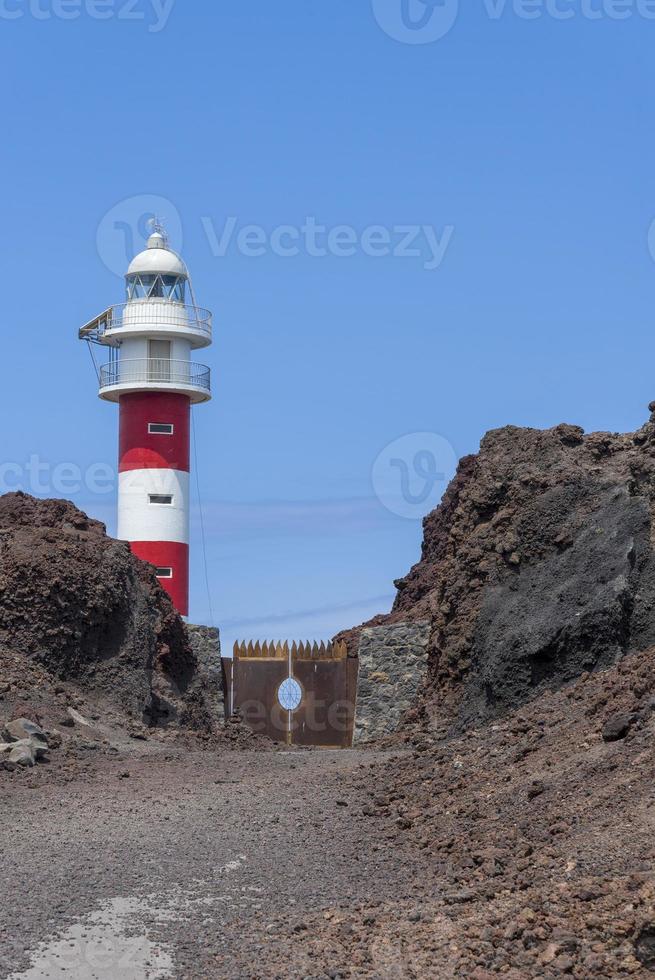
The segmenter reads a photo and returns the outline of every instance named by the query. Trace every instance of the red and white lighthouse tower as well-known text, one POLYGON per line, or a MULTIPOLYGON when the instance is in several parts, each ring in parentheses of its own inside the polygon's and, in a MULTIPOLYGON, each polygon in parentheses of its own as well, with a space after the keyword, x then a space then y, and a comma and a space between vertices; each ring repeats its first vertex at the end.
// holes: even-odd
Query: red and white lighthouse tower
POLYGON ((127 302, 110 308, 80 330, 80 338, 108 347, 109 361, 99 369, 99 398, 119 403, 120 420, 119 439, 118 538, 129 541, 133 552, 156 567, 157 575, 182 615, 188 615, 189 572, 190 432, 191 406, 211 399, 210 369, 191 360, 195 350, 211 345, 211 314, 195 305, 190 278, 184 261, 171 249, 161 228, 156 225, 145 250, 133 259, 126 274, 127 302))

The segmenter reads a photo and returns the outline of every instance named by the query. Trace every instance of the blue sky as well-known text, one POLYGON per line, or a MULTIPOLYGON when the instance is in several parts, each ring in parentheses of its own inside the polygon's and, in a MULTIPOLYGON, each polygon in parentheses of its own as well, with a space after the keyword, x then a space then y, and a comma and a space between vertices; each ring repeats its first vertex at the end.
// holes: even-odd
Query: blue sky
MULTIPOLYGON (((67 496, 115 529, 113 480, 101 494, 88 478, 89 466, 116 467, 116 408, 99 401, 86 347, 77 340, 77 326, 122 297, 121 273, 154 197, 190 267, 198 300, 215 313, 215 345, 199 355, 213 368, 215 398, 195 415, 213 616, 229 646, 235 637, 326 637, 391 606, 393 583, 419 556, 422 516, 439 496, 456 456, 475 451, 485 430, 508 423, 542 427, 569 420, 590 429, 629 430, 641 424, 655 389, 652 349, 655 270, 648 237, 655 215, 653 18, 647 0, 548 0, 548 4, 478 0, 427 7, 421 0, 167 0, 1 0, 3 296, 3 485, 67 496), (307 224, 326 228, 312 243, 307 224), (42 467, 42 483, 35 481, 33 457, 42 467)), ((210 622, 197 507, 193 504, 192 620, 210 622)))

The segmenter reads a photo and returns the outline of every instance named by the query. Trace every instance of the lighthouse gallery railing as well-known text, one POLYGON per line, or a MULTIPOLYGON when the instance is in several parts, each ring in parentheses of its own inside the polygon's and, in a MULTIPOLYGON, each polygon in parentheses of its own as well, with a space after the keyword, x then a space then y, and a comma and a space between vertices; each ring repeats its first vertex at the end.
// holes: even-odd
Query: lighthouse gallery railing
POLYGON ((144 328, 187 329, 199 332, 210 338, 212 333, 212 315, 210 311, 194 306, 187 306, 162 300, 152 301, 136 301, 112 306, 98 321, 96 329, 98 340, 108 332, 125 329, 144 328))
POLYGON ((211 391, 210 367, 184 360, 175 360, 164 358, 142 358, 140 359, 121 359, 102 366, 100 370, 100 387, 105 388, 121 384, 164 383, 193 387, 211 391))

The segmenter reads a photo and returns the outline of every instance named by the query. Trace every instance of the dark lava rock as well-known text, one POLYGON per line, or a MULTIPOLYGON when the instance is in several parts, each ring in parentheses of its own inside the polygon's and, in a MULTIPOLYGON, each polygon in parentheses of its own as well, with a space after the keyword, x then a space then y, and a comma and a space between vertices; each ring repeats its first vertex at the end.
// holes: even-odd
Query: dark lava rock
MULTIPOLYGON (((655 555, 651 513, 655 512, 655 415, 637 434, 585 433, 577 426, 563 425, 544 431, 511 426, 486 433, 478 454, 464 458, 439 507, 425 518, 421 561, 397 584, 398 594, 390 616, 376 617, 369 625, 428 619, 431 623, 426 684, 414 711, 414 726, 429 722, 436 733, 506 714, 548 689, 555 690, 588 673, 611 667, 627 654, 648 649, 655 644, 655 555)), ((344 634, 351 654, 357 649, 360 628, 344 634)))
POLYGON ((634 715, 624 714, 619 714, 607 720, 603 726, 602 731, 602 737, 605 742, 614 742, 622 739, 626 737, 634 721, 634 715))
POLYGON ((527 796, 529 800, 533 800, 542 795, 545 791, 545 784, 540 780, 534 780, 528 789, 527 796))
POLYGON ((472 639, 471 676, 462 711, 466 716, 507 711, 524 700, 528 694, 542 683, 553 682, 559 686, 590 670, 609 666, 623 655, 625 638, 630 632, 633 598, 641 583, 639 572, 650 557, 650 520, 646 500, 631 497, 625 488, 601 488, 592 486, 553 488, 536 502, 535 511, 570 514, 586 503, 590 510, 571 547, 563 552, 555 551, 524 567, 519 576, 511 575, 486 590, 472 639))
POLYGON ((642 926, 635 939, 635 956, 642 965, 648 969, 655 969, 655 924, 647 924, 642 926))
POLYGON ((179 721, 202 729, 209 724, 195 695, 190 695, 197 667, 182 621, 157 579, 153 568, 133 555, 128 544, 108 537, 102 524, 87 517, 72 504, 62 500, 39 500, 19 492, 0 497, 0 647, 23 655, 61 681, 71 681, 80 688, 109 698, 138 720, 153 725, 179 721))

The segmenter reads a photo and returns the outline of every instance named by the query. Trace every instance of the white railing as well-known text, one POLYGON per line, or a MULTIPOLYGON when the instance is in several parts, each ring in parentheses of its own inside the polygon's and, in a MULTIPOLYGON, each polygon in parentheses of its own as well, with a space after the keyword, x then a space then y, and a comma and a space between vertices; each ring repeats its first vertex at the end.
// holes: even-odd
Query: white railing
POLYGON ((203 334, 209 339, 212 334, 212 315, 210 311, 192 306, 187 306, 162 299, 137 300, 113 306, 98 320, 97 335, 99 339, 109 332, 118 330, 153 329, 192 330, 203 334))
POLYGON ((119 359, 100 367, 100 389, 121 385, 158 385, 163 384, 200 389, 209 392, 211 388, 210 367, 184 360, 174 360, 163 358, 143 358, 139 359, 119 359))

